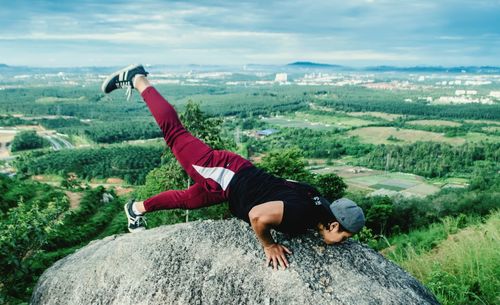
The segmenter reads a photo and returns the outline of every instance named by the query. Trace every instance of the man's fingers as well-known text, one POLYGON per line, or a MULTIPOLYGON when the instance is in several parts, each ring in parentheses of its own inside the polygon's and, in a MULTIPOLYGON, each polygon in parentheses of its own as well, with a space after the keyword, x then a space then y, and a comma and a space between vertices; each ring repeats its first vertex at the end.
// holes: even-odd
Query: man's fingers
POLYGON ((273 269, 276 270, 278 269, 278 263, 276 258, 274 256, 272 261, 273 263, 273 269))
POLYGON ((283 262, 285 267, 288 268, 289 266, 288 262, 285 255, 283 255, 282 254, 281 259, 283 262))
POLYGON ((288 254, 292 254, 292 252, 287 248, 283 246, 282 247, 288 254))
POLYGON ((265 267, 268 267, 271 261, 271 258, 267 257, 269 258, 266 258, 266 262, 265 267))
POLYGON ((278 260, 280 265, 283 269, 286 269, 287 265, 286 264, 283 260, 283 257, 280 256, 279 258, 278 256, 278 260))

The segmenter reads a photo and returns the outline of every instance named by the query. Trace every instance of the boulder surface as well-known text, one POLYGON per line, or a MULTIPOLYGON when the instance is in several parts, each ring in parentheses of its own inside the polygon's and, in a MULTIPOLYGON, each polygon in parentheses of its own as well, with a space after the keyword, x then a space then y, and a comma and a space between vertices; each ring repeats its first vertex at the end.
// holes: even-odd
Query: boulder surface
POLYGON ((410 305, 439 304, 433 295, 419 282, 399 267, 369 248, 355 241, 347 241, 340 245, 325 245, 316 231, 292 238, 274 232, 277 240, 294 252, 289 258, 291 268, 276 271, 264 266, 265 257, 257 238, 248 224, 236 219, 217 221, 201 221, 160 227, 133 234, 114 235, 91 243, 73 254, 58 261, 41 276, 32 296, 31 304, 70 304, 74 305, 101 304, 125 305, 130 304, 267 304, 309 304, 313 305, 332 304, 401 304, 410 305))

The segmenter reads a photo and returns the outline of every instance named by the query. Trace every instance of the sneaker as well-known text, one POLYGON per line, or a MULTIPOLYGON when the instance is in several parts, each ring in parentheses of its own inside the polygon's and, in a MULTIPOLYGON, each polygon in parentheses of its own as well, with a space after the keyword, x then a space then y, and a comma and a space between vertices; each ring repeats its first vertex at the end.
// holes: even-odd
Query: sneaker
POLYGON ((130 199, 124 206, 124 210, 127 217, 128 223, 128 230, 133 233, 145 230, 146 222, 145 216, 141 214, 142 215, 138 215, 133 212, 132 206, 135 201, 133 200, 135 199, 130 199))
POLYGON ((142 75, 147 76, 149 73, 145 70, 143 66, 139 64, 134 64, 115 72, 109 75, 103 83, 101 89, 106 95, 116 89, 127 88, 127 100, 129 100, 132 93, 133 85, 133 81, 134 76, 138 75, 142 75))

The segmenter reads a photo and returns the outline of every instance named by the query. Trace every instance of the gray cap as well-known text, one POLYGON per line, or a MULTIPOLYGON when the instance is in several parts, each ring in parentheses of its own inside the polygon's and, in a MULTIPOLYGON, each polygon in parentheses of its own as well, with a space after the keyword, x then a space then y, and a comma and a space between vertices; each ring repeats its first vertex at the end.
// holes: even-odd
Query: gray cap
POLYGON ((365 223, 365 218, 364 214, 362 210, 356 203, 349 199, 345 198, 341 198, 336 200, 329 205, 331 211, 339 223, 347 230, 352 233, 358 233, 364 227, 365 223))

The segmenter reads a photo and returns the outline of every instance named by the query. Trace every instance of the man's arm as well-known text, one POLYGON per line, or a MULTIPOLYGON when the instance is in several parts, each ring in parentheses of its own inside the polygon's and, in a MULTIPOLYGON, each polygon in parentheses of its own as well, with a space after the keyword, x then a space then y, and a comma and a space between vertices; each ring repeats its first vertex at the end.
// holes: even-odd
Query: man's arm
POLYGON ((252 208, 249 213, 249 217, 251 225, 263 247, 267 258, 266 265, 267 267, 271 261, 274 269, 278 269, 278 263, 285 270, 289 265, 285 253, 291 254, 291 251, 285 247, 276 243, 273 239, 270 233, 271 228, 280 224, 283 217, 284 205, 283 201, 272 201, 266 203, 260 204, 252 208))

